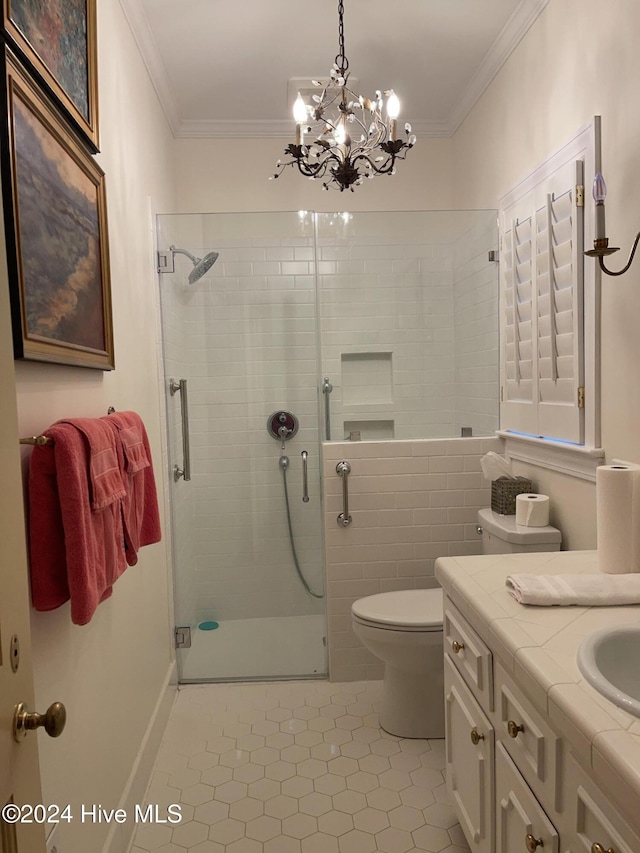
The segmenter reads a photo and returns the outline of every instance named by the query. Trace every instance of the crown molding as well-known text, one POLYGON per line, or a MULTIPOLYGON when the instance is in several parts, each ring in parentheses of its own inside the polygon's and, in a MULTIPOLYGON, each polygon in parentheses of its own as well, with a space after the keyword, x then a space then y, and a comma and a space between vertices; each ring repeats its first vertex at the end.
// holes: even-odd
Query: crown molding
POLYGON ((548 4, 549 0, 523 0, 515 10, 475 73, 471 84, 453 108, 448 120, 449 135, 453 135, 465 119, 519 43, 548 4))
MULTIPOLYGON (((173 134, 178 138, 278 138, 291 141, 294 135, 294 125, 292 120, 182 120, 173 134)), ((450 133, 446 122, 427 120, 411 121, 412 131, 418 138, 435 137, 449 137, 450 133)))
POLYGON ((169 82, 166 70, 161 58, 145 13, 140 0, 120 0, 120 3, 139 51, 168 122, 173 135, 176 136, 180 125, 179 112, 169 82))

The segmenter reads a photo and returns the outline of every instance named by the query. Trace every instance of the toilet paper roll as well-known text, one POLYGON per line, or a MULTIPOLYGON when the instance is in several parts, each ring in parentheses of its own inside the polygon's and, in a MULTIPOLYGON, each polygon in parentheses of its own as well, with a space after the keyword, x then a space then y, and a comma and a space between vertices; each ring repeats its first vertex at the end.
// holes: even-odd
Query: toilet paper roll
POLYGON ((611 464, 597 467, 596 472, 597 547, 598 553, 598 566, 600 571, 614 574, 636 572, 640 571, 640 537, 638 531, 640 524, 640 466, 631 464, 611 464))
POLYGON ((528 527, 543 527, 549 525, 549 518, 550 500, 547 495, 539 494, 525 494, 516 495, 516 509, 515 518, 516 524, 528 527))

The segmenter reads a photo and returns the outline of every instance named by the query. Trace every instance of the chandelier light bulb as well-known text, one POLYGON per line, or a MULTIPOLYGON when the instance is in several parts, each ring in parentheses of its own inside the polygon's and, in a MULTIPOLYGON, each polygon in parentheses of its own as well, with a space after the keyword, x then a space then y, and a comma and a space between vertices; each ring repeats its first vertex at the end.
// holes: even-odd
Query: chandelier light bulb
POLYGON ((293 115, 295 123, 301 125, 307 121, 307 107, 299 91, 293 106, 293 115))
POLYGON ((393 90, 391 90, 387 101, 387 114, 390 119, 395 120, 398 118, 400 111, 400 103, 399 99, 393 90))

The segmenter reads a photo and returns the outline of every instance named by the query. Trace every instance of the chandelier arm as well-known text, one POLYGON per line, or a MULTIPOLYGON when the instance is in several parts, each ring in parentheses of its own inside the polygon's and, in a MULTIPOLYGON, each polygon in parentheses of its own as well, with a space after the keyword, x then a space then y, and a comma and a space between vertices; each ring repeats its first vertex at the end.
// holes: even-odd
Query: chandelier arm
POLYGON ((599 264, 602 271, 610 276, 619 276, 627 272, 631 265, 635 255, 640 239, 640 232, 636 237, 627 263, 624 268, 618 271, 612 271, 606 268, 603 256, 599 256, 599 264))
POLYGON ((396 154, 387 153, 385 162, 381 165, 377 165, 370 157, 369 155, 363 154, 359 155, 352 160, 353 165, 362 160, 366 161, 376 174, 388 174, 393 170, 397 156, 396 154))

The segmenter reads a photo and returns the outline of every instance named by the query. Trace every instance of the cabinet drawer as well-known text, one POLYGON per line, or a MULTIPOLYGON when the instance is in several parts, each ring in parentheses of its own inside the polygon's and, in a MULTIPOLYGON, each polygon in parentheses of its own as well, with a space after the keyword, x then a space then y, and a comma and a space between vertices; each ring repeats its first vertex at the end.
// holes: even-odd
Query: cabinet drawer
POLYGON ((526 853, 530 851, 538 850, 542 853, 559 853, 559 837, 555 828, 512 762, 502 744, 498 743, 496 747, 496 853, 526 853))
POLYGON ((605 853, 612 849, 616 853, 638 853, 640 849, 640 838, 596 787, 587 774, 577 763, 572 756, 568 756, 565 775, 565 789, 571 829, 570 843, 567 847, 567 853, 593 853, 599 844, 605 853))
POLYGON ((494 735, 492 726, 456 669, 449 655, 444 655, 446 750, 446 775, 448 791, 462 829, 474 853, 494 853, 493 843, 494 829, 494 735))
POLYGON ((448 598, 445 598, 443 634, 444 632, 444 647, 458 671, 483 707, 493 710, 493 685, 492 656, 491 652, 465 618, 455 607, 448 598))
POLYGON ((562 741, 498 663, 496 667, 496 737, 502 743, 529 785, 538 797, 558 812, 562 811, 560 778, 562 741))

